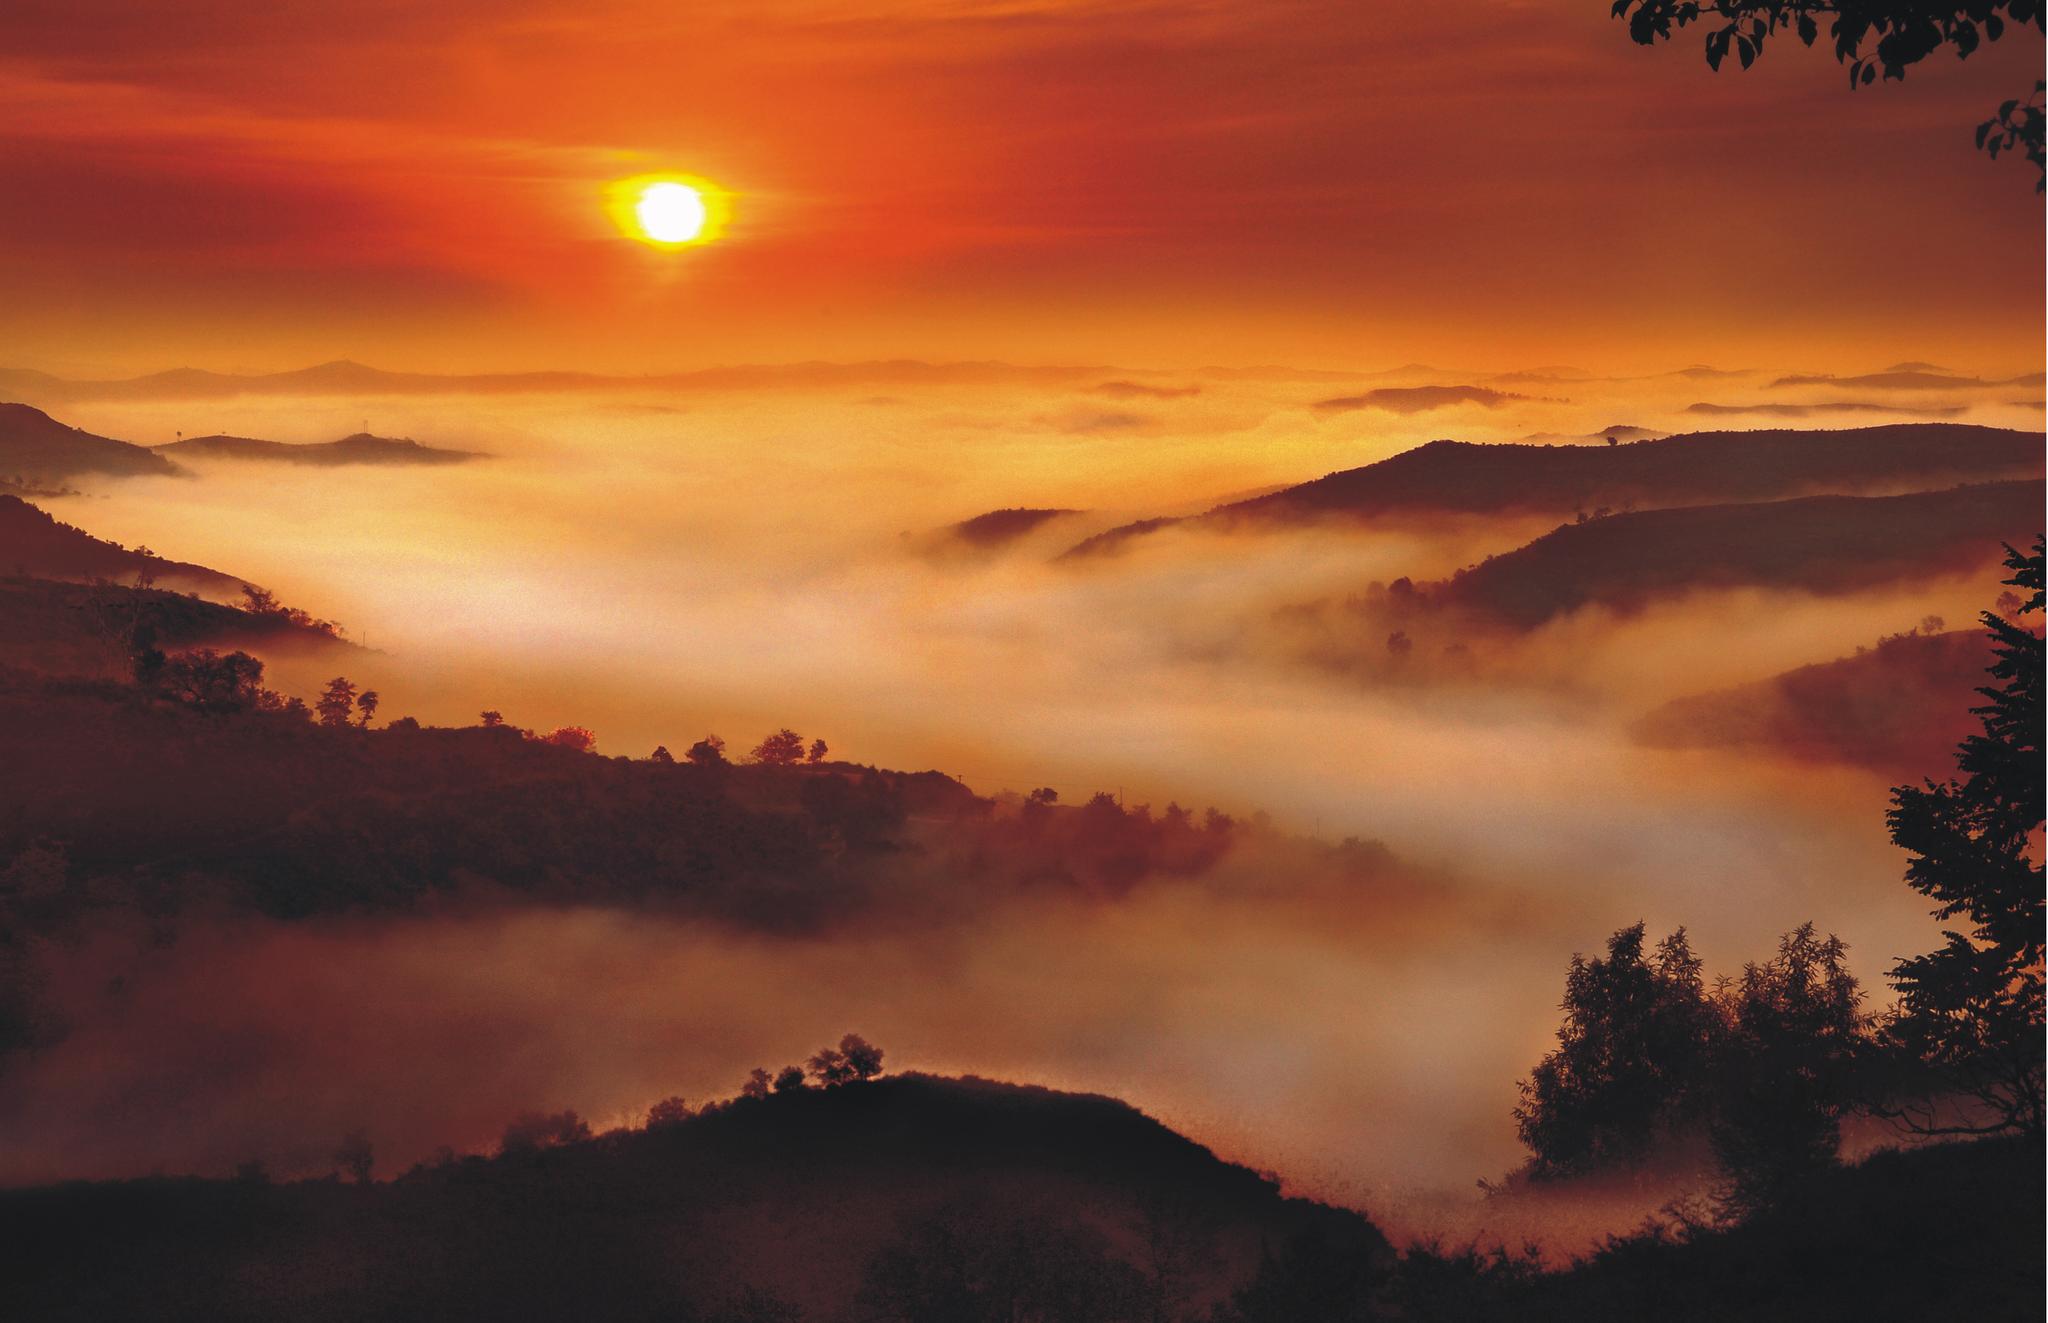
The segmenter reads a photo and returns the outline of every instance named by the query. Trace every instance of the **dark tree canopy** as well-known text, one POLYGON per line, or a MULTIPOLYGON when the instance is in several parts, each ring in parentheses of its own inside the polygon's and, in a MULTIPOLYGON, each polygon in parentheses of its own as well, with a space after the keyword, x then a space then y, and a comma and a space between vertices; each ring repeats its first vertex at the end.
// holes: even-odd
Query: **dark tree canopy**
MULTIPOLYGON (((1716 70, 1731 53, 1747 69, 1776 35, 1790 31, 1806 46, 1815 45, 1824 24, 1837 60, 1847 66, 1851 88, 1883 79, 1904 79, 1907 68, 1947 47, 1962 59, 2015 25, 2044 30, 2044 0, 1613 0, 1613 15, 1627 18, 1631 39, 1646 46, 1672 37, 1676 30, 1696 23, 1705 29, 1705 60, 1716 70)), ((2042 85, 2037 82, 2032 101, 2009 100, 1977 130, 1977 145, 1994 156, 2018 147, 2039 170, 2044 169, 2042 85)))
POLYGON ((1782 938, 1774 958, 1746 966, 1741 979, 1709 987, 1682 928, 1647 951, 1642 923, 1613 934, 1605 957, 1574 957, 1567 979, 1559 1046, 1524 1081, 1517 1120, 1537 1178, 1566 1177, 1631 1167, 1651 1159, 1696 1153, 1707 1140, 1724 1177, 1723 1200, 1735 1212, 1772 1205, 1787 1188, 1836 1162, 1841 1119, 1858 1099, 1858 1070, 1868 1044, 1860 989, 1845 965, 1845 944, 1804 924, 1782 938))
POLYGON ((1718 1017, 1706 994, 1700 963, 1681 929, 1645 952, 1645 926, 1639 923, 1613 934, 1605 957, 1574 957, 1568 972, 1558 1046, 1521 1085, 1522 1103, 1515 1111, 1519 1132, 1542 1174, 1563 1175, 1638 1161, 1659 1140, 1699 1109, 1697 1089, 1718 1036, 1718 1017))
POLYGON ((804 758, 805 746, 801 736, 794 730, 783 728, 767 736, 753 750, 751 756, 755 762, 771 766, 793 766, 804 758))
MULTIPOLYGON (((1994 641, 1993 684, 1978 691, 1989 701, 1974 710, 1984 728, 1957 747, 1958 778, 1895 788, 1887 819, 1894 842, 1911 855, 1907 883, 1935 902, 1934 915, 1945 922, 1963 920, 1935 952, 1900 962, 1891 972, 1901 1000, 1893 1031, 1901 1043, 1950 1087, 1978 1101, 1989 1113, 1988 1127, 2041 1133, 2043 1120, 2043 868, 2038 844, 2043 827, 2043 639, 2039 633, 1988 611, 1982 618, 1994 641)), ((2026 594, 2015 615, 2042 611, 2044 544, 2038 538, 2030 555, 2008 549, 2009 584, 2026 594)), ((1940 1129, 1929 1112, 1905 1117, 1919 1128, 1940 1129)))
POLYGON ((1775 959, 1746 966, 1742 978, 1724 994, 1727 1039, 1714 1092, 1713 1149, 1727 1179, 1730 1203, 1744 1211, 1770 1205, 1790 1183, 1835 1163, 1842 1119, 1857 1094, 1856 1069, 1866 1043, 1860 988, 1845 964, 1846 946, 1833 936, 1822 939, 1809 922, 1782 938, 1775 959))

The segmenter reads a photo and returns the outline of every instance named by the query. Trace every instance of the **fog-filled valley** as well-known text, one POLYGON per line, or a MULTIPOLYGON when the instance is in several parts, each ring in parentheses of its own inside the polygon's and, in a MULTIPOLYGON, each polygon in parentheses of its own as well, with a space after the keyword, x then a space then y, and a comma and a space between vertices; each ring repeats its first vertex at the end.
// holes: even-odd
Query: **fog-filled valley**
MULTIPOLYGON (((595 1124, 629 1123, 662 1096, 729 1097, 747 1074, 855 1026, 910 1066, 1110 1094, 1310 1196, 1361 1208, 1403 1233, 1536 1238, 1569 1249, 1633 1224, 1672 1193, 1663 1184, 1542 1220, 1472 1192, 1520 1163, 1514 1087, 1551 1044, 1565 965, 1629 923, 1688 931, 1710 969, 1734 973, 1805 920, 1839 936, 1875 1006, 1890 962, 1937 939, 1883 825, 1890 785, 1949 770, 1928 756, 1966 733, 1983 648, 1919 669, 1924 721, 1877 747, 1853 704, 1774 744, 1758 709, 1785 673, 1864 654, 1866 709, 1897 683, 1877 668, 1973 622, 2000 597, 2002 541, 2024 546, 2039 525, 2040 383, 1897 371, 1850 384, 1765 371, 1619 379, 1553 374, 1469 386, 1441 374, 938 370, 786 368, 755 384, 332 392, 15 390, 70 427, 151 446, 201 434, 312 444, 359 432, 476 454, 461 463, 282 464, 208 447, 169 450, 175 473, 23 480, 36 506, 92 535, 247 580, 345 633, 234 639, 266 661, 266 685, 311 703, 335 673, 382 697, 377 721, 469 728, 487 708, 529 729, 588 728, 600 755, 638 759, 723 734, 735 758, 778 726, 829 742, 828 764, 945 773, 954 798, 895 807, 887 850, 832 827, 835 854, 764 866, 800 881, 743 904, 652 903, 605 868, 661 874, 662 861, 591 846, 590 877, 533 881, 522 904, 420 865, 417 896, 256 905, 112 888, 30 943, 47 1040, 7 1066, 0 1179, 12 1183, 161 1172, 321 1172, 340 1133, 372 1133, 385 1166, 489 1147, 512 1115, 571 1108, 595 1124), (1435 439, 1589 449, 1592 464, 1672 433, 1763 427, 1836 428, 1941 421, 1940 464, 1833 481, 1779 478, 1757 501, 1963 490, 1924 525, 1888 506, 1826 505, 1827 533, 1702 510, 1727 496, 1600 505, 1182 520, 1082 556, 1076 545, 1137 520, 1181 518, 1389 458, 1435 439), (1536 615, 1480 611, 1474 587, 1539 539, 1624 539, 1515 570, 1512 602, 1578 579, 1536 615), (1703 551, 1643 573, 1678 515, 1705 523, 1703 551), (1021 837, 1039 787, 1053 787, 1068 835, 1021 837), (2012 446, 1962 425, 2023 429, 2012 446), (1007 509, 1048 514, 953 527, 1007 509), (1629 565, 1626 591, 1592 576, 1629 565)), ((414 855, 321 836, 237 863, 156 823, 261 801, 264 753, 243 788, 196 754, 186 770, 87 694, 11 778, 24 806, 135 788, 69 849, 173 891, 180 866, 271 896, 264 870, 332 853, 383 877, 414 855)), ((51 826, 11 815, 12 885, 91 861, 30 857, 51 826)), ((315 781, 300 788, 312 814, 359 791, 315 781)))

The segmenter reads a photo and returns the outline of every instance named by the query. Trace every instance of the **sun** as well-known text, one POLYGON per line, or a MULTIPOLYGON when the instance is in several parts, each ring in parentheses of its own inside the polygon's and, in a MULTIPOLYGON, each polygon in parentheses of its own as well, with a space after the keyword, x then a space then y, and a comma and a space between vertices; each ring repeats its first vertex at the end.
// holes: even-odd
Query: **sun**
POLYGON ((703 196, 688 184, 664 181, 648 185, 641 192, 635 206, 635 218, 646 237, 658 243, 684 244, 702 236, 708 216, 703 196))
POLYGON ((606 187, 608 212, 624 234, 659 249, 674 249, 707 242, 719 236, 729 213, 728 194, 704 180, 679 175, 648 175, 615 181, 606 187))

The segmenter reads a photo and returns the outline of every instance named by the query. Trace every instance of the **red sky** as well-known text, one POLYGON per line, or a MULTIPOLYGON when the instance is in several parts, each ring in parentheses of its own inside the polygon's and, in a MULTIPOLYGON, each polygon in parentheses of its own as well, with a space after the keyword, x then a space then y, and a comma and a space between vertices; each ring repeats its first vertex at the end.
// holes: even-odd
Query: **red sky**
POLYGON ((1970 132, 2000 99, 2026 93, 2042 62, 2039 36, 2023 30, 1963 63, 1939 54, 1898 83, 1853 92, 1829 54, 1781 42, 1751 72, 1706 70, 1696 34, 1655 50, 1633 46, 1603 0, 1479 0, 1458 4, 1103 0, 734 0, 363 0, 12 0, 0 84, 0 361, 73 373, 294 366, 344 355, 391 367, 661 369, 724 361, 886 357, 1383 366, 1405 361, 1658 369, 1696 361, 1854 370, 1921 356, 1976 370, 2030 370, 2042 357, 2042 209, 2027 166, 1973 153, 1970 132), (732 227, 718 244, 660 253, 620 237, 601 209, 607 180, 669 169, 709 177, 735 193, 732 227))

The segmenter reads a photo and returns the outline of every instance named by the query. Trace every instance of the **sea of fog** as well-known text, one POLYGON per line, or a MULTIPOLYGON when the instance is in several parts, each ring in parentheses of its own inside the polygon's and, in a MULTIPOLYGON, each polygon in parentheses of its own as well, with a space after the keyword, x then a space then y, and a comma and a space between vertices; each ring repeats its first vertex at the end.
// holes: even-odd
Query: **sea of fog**
MULTIPOLYGON (((590 726, 604 753, 640 756, 717 732, 739 749, 785 724, 857 762, 952 772, 984 793, 1037 787, 1267 815, 1284 832, 1380 839, 1421 879, 1397 900, 1255 904, 1225 891, 1152 889, 1121 905, 1045 901, 942 931, 768 939, 603 912, 246 928, 189 936, 150 957, 137 985, 26 1072, 2 1179, 231 1167, 244 1157, 315 1169, 342 1130, 368 1127, 392 1164, 447 1144, 481 1149, 514 1112, 563 1106, 616 1123, 670 1092, 701 1100, 853 1028, 884 1044, 894 1064, 1112 1092, 1297 1189, 1430 1220, 1515 1163, 1514 1085, 1547 1047, 1567 959, 1635 920, 1691 930, 1711 969, 1733 973, 1806 918, 1843 935, 1866 982, 1934 936, 1882 828, 1887 785, 1870 772, 1636 747, 1627 723, 1664 700, 1835 657, 1934 614, 1961 625, 1997 591, 1984 580, 1824 600, 1747 592, 1695 596, 1624 619, 1581 615, 1539 630, 1474 684, 1380 684, 1304 663, 1281 644, 1276 610, 1400 576, 1437 577, 1545 531, 1547 520, 1245 537, 1163 533, 1120 558, 1075 565, 1052 557, 1090 532, 1368 463, 1435 437, 1583 436, 1620 423, 1687 431, 1702 391, 1755 399, 1769 380, 1556 381, 1515 388, 1528 397, 1415 412, 1314 407, 1341 386, 1278 375, 1157 380, 1153 391, 1020 385, 230 400, 77 405, 65 420, 145 444, 211 432, 315 442, 363 429, 492 455, 441 468, 319 468, 212 462, 181 478, 102 483, 51 508, 94 533, 261 582, 367 645, 349 677, 383 694, 382 716, 466 724, 487 707, 526 727, 590 726), (946 551, 932 536, 950 522, 1014 505, 1080 509, 998 554, 946 551)), ((2038 426, 2039 415, 2001 398, 1915 399, 1890 416, 1816 414, 1805 426, 1865 424, 1942 406, 1969 420, 2038 426)), ((327 675, 286 663, 273 680, 306 695, 327 675)), ((1258 895, 1287 895, 1289 877, 1246 876, 1258 895)))

